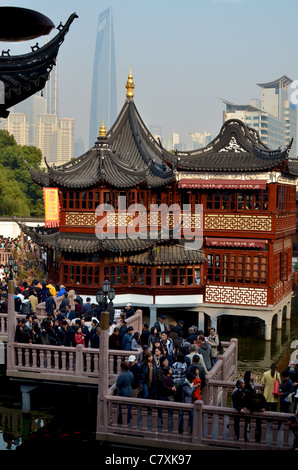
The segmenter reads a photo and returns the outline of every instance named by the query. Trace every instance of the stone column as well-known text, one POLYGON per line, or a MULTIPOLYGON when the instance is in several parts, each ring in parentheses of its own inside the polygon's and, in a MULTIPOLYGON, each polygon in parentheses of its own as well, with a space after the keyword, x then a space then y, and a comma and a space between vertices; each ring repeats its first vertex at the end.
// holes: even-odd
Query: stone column
POLYGON ((204 312, 200 311, 198 313, 198 329, 204 331, 204 312))
POLYGON ((98 399, 97 422, 97 430, 101 432, 105 432, 107 428, 108 419, 107 412, 106 398, 108 394, 109 382, 109 358, 108 354, 109 350, 109 336, 108 332, 109 328, 109 313, 105 311, 101 313, 100 324, 100 335, 99 358, 99 370, 98 393, 98 399))
POLYGON ((291 318, 291 302, 288 302, 286 305, 286 320, 290 320, 291 318))
POLYGON ((278 329, 282 329, 282 309, 280 309, 277 313, 277 324, 276 328, 278 329))
POLYGON ((216 317, 212 317, 211 320, 211 328, 214 328, 216 333, 217 333, 217 315, 216 317))
POLYGON ((100 324, 100 337, 99 358, 100 356, 99 365, 99 396, 102 397, 106 396, 108 391, 108 382, 109 370, 108 372, 109 362, 108 352, 109 348, 109 336, 108 332, 109 328, 109 312, 105 311, 101 313, 100 324))
POLYGON ((157 307, 155 305, 151 305, 153 306, 150 306, 150 327, 152 327, 156 321, 157 319, 157 307))
MULTIPOLYGON (((76 298, 76 294, 74 290, 70 290, 68 293, 68 298, 72 309, 74 310, 75 308, 74 299, 76 298)), ((61 298, 62 300, 62 297, 61 298)))
POLYGON ((13 280, 8 280, 8 304, 7 327, 7 370, 11 370, 13 366, 13 356, 12 358, 13 350, 12 345, 14 341, 15 336, 16 322, 16 315, 15 308, 14 293, 15 289, 13 280))
POLYGON ((270 341, 271 339, 272 322, 272 321, 271 317, 270 319, 266 319, 265 322, 265 340, 270 341))
POLYGON ((14 285, 14 281, 9 279, 8 284, 8 312, 7 327, 8 339, 9 343, 14 341, 15 331, 15 309, 14 294, 15 290, 14 285))
POLYGON ((21 385, 22 399, 22 412, 25 413, 30 413, 31 411, 31 401, 30 392, 37 387, 33 386, 25 385, 21 385))

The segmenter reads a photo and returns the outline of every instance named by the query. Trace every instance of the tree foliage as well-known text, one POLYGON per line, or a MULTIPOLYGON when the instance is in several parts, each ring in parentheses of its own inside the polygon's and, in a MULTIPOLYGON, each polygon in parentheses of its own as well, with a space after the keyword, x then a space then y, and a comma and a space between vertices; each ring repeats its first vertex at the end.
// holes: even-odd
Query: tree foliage
POLYGON ((42 159, 41 151, 35 147, 31 146, 22 146, 17 144, 13 136, 6 131, 0 129, 0 216, 44 216, 44 210, 42 188, 35 184, 32 180, 28 167, 32 167, 36 168, 40 166, 42 159))

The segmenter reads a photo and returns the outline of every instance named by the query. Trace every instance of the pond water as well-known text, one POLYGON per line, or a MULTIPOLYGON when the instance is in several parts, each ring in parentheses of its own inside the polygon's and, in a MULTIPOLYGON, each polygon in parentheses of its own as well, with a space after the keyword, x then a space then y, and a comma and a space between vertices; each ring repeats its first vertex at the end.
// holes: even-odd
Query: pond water
MULTIPOLYGON (((281 330, 277 330, 275 320, 273 321, 272 330, 272 337, 271 341, 264 341, 264 324, 258 319, 252 320, 247 318, 225 317, 224 321, 219 326, 220 335, 222 339, 228 340, 235 336, 238 340, 238 370, 250 369, 256 372, 263 372, 269 369, 272 362, 276 363, 278 370, 282 371, 287 366, 292 354, 295 356, 295 350, 298 349, 293 343, 298 340, 298 295, 293 299, 292 306, 291 320, 283 320, 281 330)), ((296 359, 298 359, 298 350, 297 355, 296 359)))

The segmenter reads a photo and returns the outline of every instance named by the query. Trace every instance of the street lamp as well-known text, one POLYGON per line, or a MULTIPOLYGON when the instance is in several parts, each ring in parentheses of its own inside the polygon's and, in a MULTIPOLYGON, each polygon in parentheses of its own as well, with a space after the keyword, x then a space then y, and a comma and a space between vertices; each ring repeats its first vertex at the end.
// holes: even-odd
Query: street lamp
POLYGON ((105 280, 102 285, 101 289, 96 293, 96 300, 99 305, 102 306, 103 311, 109 311, 110 321, 113 321, 114 317, 114 312, 113 301, 115 297, 115 289, 110 286, 110 282, 107 280, 105 280), (109 300, 110 302, 107 301, 109 300))
POLYGON ((18 271, 18 264, 15 262, 17 261, 15 261, 12 267, 13 269, 13 271, 15 274, 16 275, 18 271))
POLYGON ((4 268, 4 272, 6 275, 6 277, 9 273, 9 279, 12 280, 13 280, 14 274, 16 275, 18 271, 18 265, 12 256, 11 254, 10 257, 8 259, 8 264, 5 264, 4 268))

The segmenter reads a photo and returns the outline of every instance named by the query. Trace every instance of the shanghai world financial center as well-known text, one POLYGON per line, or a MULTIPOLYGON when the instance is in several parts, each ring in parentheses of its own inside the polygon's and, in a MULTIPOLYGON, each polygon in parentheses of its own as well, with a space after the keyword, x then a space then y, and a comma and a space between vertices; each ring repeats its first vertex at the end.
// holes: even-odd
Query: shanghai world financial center
POLYGON ((112 13, 112 9, 108 8, 100 14, 98 22, 95 51, 91 96, 90 117, 89 146, 91 149, 97 139, 100 126, 103 120, 107 131, 112 126, 117 116, 117 102, 116 79, 115 54, 113 24, 112 13))

